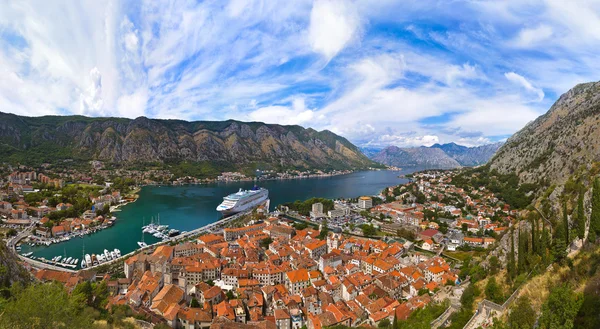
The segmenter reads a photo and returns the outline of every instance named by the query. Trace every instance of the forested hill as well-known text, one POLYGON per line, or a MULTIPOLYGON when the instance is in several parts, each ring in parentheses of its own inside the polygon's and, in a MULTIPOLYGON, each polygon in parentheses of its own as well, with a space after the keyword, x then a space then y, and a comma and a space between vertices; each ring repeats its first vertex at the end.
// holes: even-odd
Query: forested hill
POLYGON ((190 162, 223 169, 255 168, 266 169, 298 168, 309 169, 340 169, 365 168, 374 164, 358 148, 344 138, 326 130, 319 131, 309 128, 268 124, 258 122, 220 121, 201 121, 163 120, 140 117, 136 119, 114 118, 94 118, 79 116, 60 116, 26 117, 0 112, 0 153, 5 161, 35 164, 65 159, 88 160, 94 159, 123 164, 146 163, 173 163, 190 162))

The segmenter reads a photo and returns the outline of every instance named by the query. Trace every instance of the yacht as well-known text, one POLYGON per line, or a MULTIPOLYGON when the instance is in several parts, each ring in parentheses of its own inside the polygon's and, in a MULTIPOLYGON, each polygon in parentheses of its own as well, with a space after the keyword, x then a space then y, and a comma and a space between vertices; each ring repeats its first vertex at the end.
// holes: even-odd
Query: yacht
POLYGON ((104 257, 107 261, 112 259, 111 258, 111 257, 107 249, 104 249, 104 257))
POLYGON ((117 256, 118 257, 116 258, 121 257, 121 253, 120 250, 115 248, 114 251, 117 256))
POLYGON ((223 198, 223 202, 215 209, 220 212, 225 216, 228 216, 237 213, 251 209, 256 206, 267 200, 268 196, 268 190, 263 188, 255 187, 250 190, 243 190, 241 189, 237 192, 229 195, 223 198))
POLYGON ((114 251, 110 251, 111 260, 112 259, 117 259, 116 253, 114 251))
POLYGON ((82 259, 81 262, 81 268, 86 268, 87 265, 85 259, 82 259))
POLYGON ((88 268, 89 267, 92 266, 92 259, 90 255, 88 254, 86 254, 85 256, 85 260, 88 268))

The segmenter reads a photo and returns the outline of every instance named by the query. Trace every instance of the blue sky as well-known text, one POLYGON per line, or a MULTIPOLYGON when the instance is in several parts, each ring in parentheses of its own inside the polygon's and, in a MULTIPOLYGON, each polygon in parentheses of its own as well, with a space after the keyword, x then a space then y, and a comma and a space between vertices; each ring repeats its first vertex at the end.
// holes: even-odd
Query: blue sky
POLYGON ((547 110, 555 100, 577 83, 599 80, 600 66, 597 53, 600 42, 600 1, 524 0, 519 1, 381 0, 254 1, 250 0, 212 1, 14 1, 3 2, 0 14, 0 111, 32 116, 55 114, 216 120, 233 119, 305 126, 333 131, 362 146, 414 146, 450 142, 466 145, 479 145, 504 139, 547 110))

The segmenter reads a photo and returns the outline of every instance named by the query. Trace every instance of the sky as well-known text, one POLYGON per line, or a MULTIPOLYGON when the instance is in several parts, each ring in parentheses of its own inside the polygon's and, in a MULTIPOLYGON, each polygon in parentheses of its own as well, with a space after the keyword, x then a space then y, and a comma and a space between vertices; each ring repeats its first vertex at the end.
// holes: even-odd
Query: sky
POLYGON ((111 116, 193 120, 243 120, 328 129, 361 146, 417 146, 451 142, 472 146, 502 141, 550 108, 556 99, 578 83, 596 81, 600 73, 600 1, 576 0, 463 1, 457 0, 319 0, 143 1, 59 1, 0 0, 0 111, 30 116, 61 115, 111 116))

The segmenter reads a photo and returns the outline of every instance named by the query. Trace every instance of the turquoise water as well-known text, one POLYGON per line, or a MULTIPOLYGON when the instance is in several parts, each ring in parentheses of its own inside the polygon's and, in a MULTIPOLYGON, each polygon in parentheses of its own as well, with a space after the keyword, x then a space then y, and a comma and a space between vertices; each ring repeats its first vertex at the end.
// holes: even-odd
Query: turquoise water
MULTIPOLYGON (((139 200, 121 208, 122 211, 113 213, 118 218, 114 226, 91 235, 48 246, 36 247, 23 246, 22 254, 33 250, 35 256, 49 259, 66 253, 67 257, 82 258, 82 250, 85 246, 85 253, 94 254, 102 253, 104 249, 112 250, 117 247, 124 255, 138 248, 137 242, 142 240, 141 226, 160 213, 160 223, 182 231, 189 231, 204 226, 221 218, 220 214, 215 209, 225 196, 242 188, 247 189, 253 186, 254 182, 233 182, 207 185, 169 186, 150 186, 142 188, 139 200)), ((414 169, 403 172, 389 171, 367 171, 332 177, 288 180, 263 181, 260 185, 268 189, 271 202, 271 211, 278 204, 315 197, 334 198, 347 198, 377 194, 385 187, 407 182, 407 180, 398 178, 398 174, 412 172, 414 169)), ((158 242, 153 236, 145 233, 144 240, 148 244, 158 242)))

